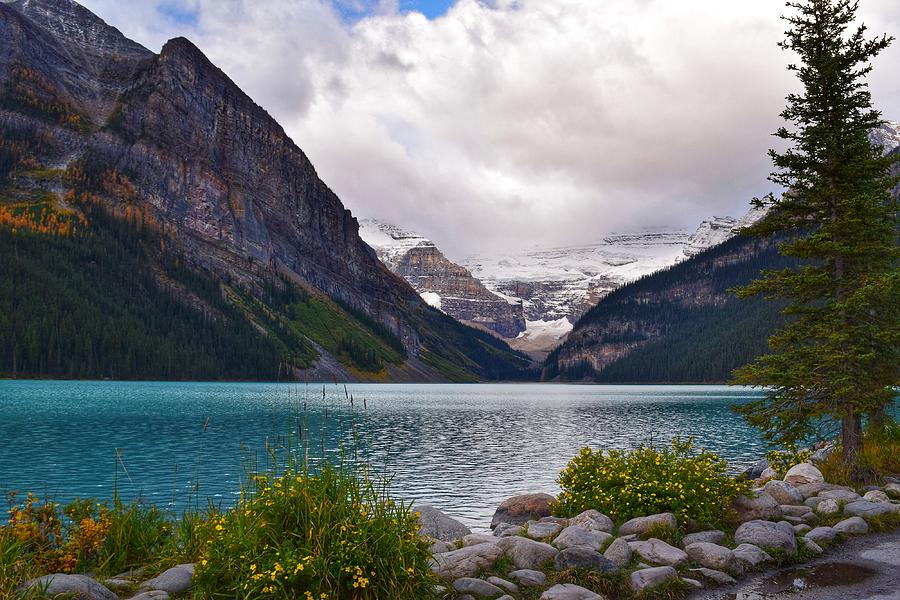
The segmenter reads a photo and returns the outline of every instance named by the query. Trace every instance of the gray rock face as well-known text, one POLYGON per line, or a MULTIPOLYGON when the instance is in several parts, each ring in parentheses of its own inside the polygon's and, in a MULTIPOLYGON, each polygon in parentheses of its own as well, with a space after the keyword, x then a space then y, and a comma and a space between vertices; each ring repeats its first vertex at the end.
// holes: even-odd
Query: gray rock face
POLYGON ((796 535, 802 535, 812 530, 812 526, 805 524, 798 524, 793 526, 796 535))
POLYGON ((448 516, 440 510, 430 505, 421 505, 413 508, 413 512, 419 512, 420 534, 434 539, 449 542, 458 540, 471 533, 470 529, 460 522, 448 516))
POLYGON ((189 590, 191 585, 194 573, 194 564, 182 564, 167 570, 158 576, 144 582, 140 587, 140 591, 153 590, 161 590, 171 594, 180 594, 189 590))
POLYGON ((805 537, 814 541, 819 544, 825 543, 826 544, 832 542, 838 533, 831 527, 817 527, 806 533, 805 537))
POLYGON ((799 517, 803 517, 811 513, 812 509, 808 505, 802 504, 804 505, 781 505, 780 508, 784 516, 799 517))
POLYGON ((849 515, 858 516, 868 518, 874 517, 894 512, 893 508, 890 504, 882 502, 872 502, 864 500, 858 500, 847 504, 844 508, 844 512, 849 515))
POLYGON ((572 584, 557 584, 546 591, 540 596, 540 600, 604 600, 604 598, 582 587, 572 584))
POLYGON ((558 550, 551 545, 522 537, 505 537, 499 539, 497 544, 518 569, 538 569, 545 563, 555 558, 558 550))
POLYGON ((673 513, 661 513, 659 514, 643 517, 638 517, 630 520, 623 524, 619 529, 618 534, 622 536, 633 534, 643 534, 656 527, 667 527, 674 530, 677 526, 677 521, 673 513))
POLYGON ((705 567, 731 573, 740 573, 742 569, 732 550, 720 545, 704 542, 699 542, 686 546, 685 550, 688 556, 694 561, 705 567))
POLYGON ((472 533, 474 534, 469 534, 462 538, 463 546, 471 546, 483 543, 497 543, 497 537, 490 534, 480 533, 472 533))
POLYGON ((865 520, 860 517, 851 517, 836 524, 833 529, 836 533, 848 535, 861 535, 867 533, 869 529, 869 527, 865 520))
POLYGON ((806 549, 813 553, 818 555, 823 553, 824 551, 816 542, 807 537, 800 538, 806 549))
POLYGON ((612 533, 614 529, 614 522, 607 516, 594 509, 590 509, 581 513, 575 517, 569 520, 569 525, 575 525, 590 530, 612 533))
POLYGON ((434 555, 433 559, 432 570, 441 578, 449 581, 464 577, 473 577, 483 570, 490 569, 503 554, 503 550, 496 544, 490 544, 484 543, 441 554, 434 555))
POLYGON ((614 564, 618 568, 626 568, 630 563, 632 558, 633 552, 627 540, 620 538, 616 538, 604 552, 604 556, 614 564))
POLYGON ((651 563, 659 564, 669 566, 680 566, 688 561, 688 554, 684 551, 656 538, 652 538, 646 541, 637 541, 628 543, 632 550, 638 554, 645 560, 651 563))
POLYGON ((818 496, 823 498, 830 499, 840 502, 853 502, 861 499, 861 497, 858 493, 846 488, 841 489, 825 490, 820 492, 818 496))
POLYGON ((505 594, 504 591, 500 588, 484 580, 475 578, 461 578, 453 581, 453 587, 459 594, 468 594, 476 598, 482 598, 495 599, 505 594))
POLYGON ((781 519, 782 515, 779 503, 768 492, 762 491, 750 497, 742 495, 735 500, 733 507, 741 523, 754 520, 776 520, 781 519))
POLYGON ((502 523, 508 523, 514 525, 523 525, 530 520, 536 520, 551 515, 551 504, 556 498, 544 493, 536 493, 512 497, 504 501, 497 509, 492 519, 491 528, 495 528, 502 523))
POLYGON ((636 595, 663 584, 667 582, 678 578, 677 572, 670 566, 643 569, 633 572, 631 576, 631 584, 632 590, 636 595))
POLYGON ((546 580, 546 575, 540 571, 528 569, 520 569, 509 573, 509 576, 519 582, 520 585, 527 587, 538 587, 543 586, 546 580))
POLYGON ((577 525, 571 525, 563 530, 554 540, 551 544, 562 550, 569 547, 578 546, 586 547, 596 551, 600 549, 613 535, 600 531, 589 530, 577 525))
POLYGON ((826 516, 840 513, 841 509, 838 501, 830 498, 823 498, 819 497, 820 501, 816 504, 815 511, 818 514, 826 516))
POLYGON ((726 573, 718 570, 707 568, 700 568, 698 569, 690 569, 690 573, 696 573, 706 579, 714 582, 719 585, 727 585, 735 583, 735 579, 726 573))
POLYGON ((84 575, 58 574, 50 574, 42 577, 30 580, 19 586, 21 590, 37 588, 44 588, 46 595, 52 597, 67 595, 72 595, 81 600, 118 600, 117 595, 96 581, 84 575))
POLYGON ((498 587, 503 589, 508 592, 514 593, 518 593, 519 588, 516 584, 495 576, 491 576, 493 577, 488 577, 486 581, 498 587))
POLYGON ((757 546, 751 544, 743 543, 736 547, 733 551, 735 558, 747 569, 754 569, 767 562, 773 562, 773 558, 763 550, 757 546))
POLYGON ((557 571, 560 571, 572 568, 585 569, 600 572, 607 572, 615 570, 616 566, 608 559, 594 550, 580 546, 573 546, 565 549, 558 553, 554 560, 554 566, 557 571))
POLYGON ((825 482, 824 477, 820 470, 811 464, 807 463, 801 463, 790 468, 785 475, 784 481, 796 486, 825 482))
POLYGON ((523 525, 514 525, 506 523, 500 523, 494 530, 493 535, 497 537, 503 537, 519 535, 523 532, 523 525))
POLYGON ((686 547, 692 544, 700 542, 704 542, 721 545, 725 540, 726 537, 724 532, 717 530, 709 530, 711 531, 706 531, 688 534, 683 537, 683 545, 686 547))
POLYGON ((885 492, 881 490, 872 490, 867 492, 863 496, 863 500, 874 502, 889 502, 890 500, 889 496, 885 492))
POLYGON ((528 521, 525 527, 525 530, 528 537, 537 540, 541 540, 555 535, 562 530, 562 525, 555 522, 548 522, 528 521))
POLYGON ((842 486, 823 482, 821 483, 814 483, 797 486, 797 490, 806 498, 816 496, 823 491, 831 490, 846 489, 842 486))
POLYGON ((782 550, 796 555, 797 549, 795 534, 791 526, 784 522, 775 523, 767 521, 756 520, 743 523, 735 533, 735 542, 739 544, 747 543, 764 548, 773 548, 782 550))
POLYGON ((802 504, 804 499, 801 493, 791 484, 783 481, 772 480, 766 483, 763 489, 777 501, 779 505, 791 505, 802 504))

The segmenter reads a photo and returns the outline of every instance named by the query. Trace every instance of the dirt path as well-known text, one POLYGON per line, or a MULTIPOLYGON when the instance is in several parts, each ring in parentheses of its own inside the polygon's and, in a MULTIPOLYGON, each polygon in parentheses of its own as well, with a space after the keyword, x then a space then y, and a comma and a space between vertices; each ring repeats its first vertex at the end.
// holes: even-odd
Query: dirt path
POLYGON ((835 547, 813 562, 803 565, 760 573, 735 585, 701 591, 691 595, 691 600, 900 600, 900 529, 887 533, 876 534, 855 538, 835 547))

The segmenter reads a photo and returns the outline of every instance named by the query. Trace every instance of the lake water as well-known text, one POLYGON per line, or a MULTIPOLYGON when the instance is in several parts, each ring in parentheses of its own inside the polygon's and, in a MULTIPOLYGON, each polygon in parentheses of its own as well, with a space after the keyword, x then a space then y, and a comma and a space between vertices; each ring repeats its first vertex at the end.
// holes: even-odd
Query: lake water
POLYGON ((304 404, 313 446, 332 452, 352 433, 367 446, 374 461, 393 474, 392 488, 396 497, 436 506, 479 530, 487 526, 498 503, 513 494, 538 491, 555 492, 558 473, 582 446, 628 449, 648 440, 666 442, 673 436, 693 435, 697 444, 717 451, 737 469, 754 463, 766 450, 757 433, 729 409, 757 396, 757 391, 721 386, 603 386, 536 384, 437 385, 350 385, 354 406, 347 401, 343 386, 327 385, 324 401, 322 385, 209 383, 0 381, 0 489, 30 490, 63 502, 76 496, 110 498, 116 485, 121 497, 139 498, 178 510, 207 497, 224 504, 234 501, 246 464, 261 456, 266 441, 295 429, 304 404))

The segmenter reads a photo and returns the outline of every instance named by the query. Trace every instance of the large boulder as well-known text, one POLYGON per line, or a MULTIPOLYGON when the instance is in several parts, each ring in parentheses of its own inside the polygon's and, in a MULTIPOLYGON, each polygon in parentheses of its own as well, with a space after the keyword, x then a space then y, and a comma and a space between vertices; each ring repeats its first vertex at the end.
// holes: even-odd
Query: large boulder
POLYGON ((612 533, 614 529, 614 524, 611 518, 594 509, 590 509, 581 513, 575 517, 569 520, 569 525, 576 525, 591 530, 612 533))
POLYGON ((836 533, 847 535, 859 535, 866 534, 869 529, 868 525, 865 520, 860 517, 851 517, 836 524, 833 528, 836 533))
POLYGON ((195 569, 194 564, 182 564, 171 568, 154 578, 148 580, 141 584, 139 591, 156 590, 161 590, 171 594, 181 594, 188 591, 191 586, 195 569))
POLYGON ((505 594, 504 590, 484 580, 475 578, 469 578, 468 577, 458 579, 453 582, 453 589, 460 594, 468 594, 477 598, 495 599, 505 594))
POLYGON ((707 568, 738 574, 743 570, 732 550, 726 547, 711 543, 703 542, 698 542, 693 544, 686 546, 685 551, 690 558, 692 560, 707 568))
POLYGON ((650 568, 634 571, 631 576, 631 584, 632 590, 637 596, 643 593, 647 590, 661 585, 678 578, 677 570, 669 566, 650 568))
POLYGON ((801 493, 791 484, 784 481, 773 480, 766 483, 763 490, 773 497, 777 501, 779 505, 790 505, 801 504, 804 499, 801 493))
POLYGON ((840 504, 835 499, 816 497, 820 500, 815 507, 815 512, 820 515, 827 516, 837 514, 841 512, 840 504))
POLYGON ((540 600, 605 600, 603 597, 582 587, 572 584, 557 584, 546 591, 540 596, 540 600))
POLYGON ((652 529, 659 528, 668 528, 672 530, 677 529, 677 520, 673 513, 661 513, 659 514, 634 518, 626 522, 620 527, 618 532, 619 536, 624 536, 634 534, 644 534, 652 529))
POLYGON ((839 502, 853 502, 861 499, 860 495, 851 489, 847 488, 837 488, 839 489, 824 490, 819 492, 818 496, 823 498, 832 499, 839 502))
POLYGON ((501 538, 496 543, 518 569, 540 569, 543 564, 555 558, 559 550, 550 545, 523 537, 514 536, 501 538))
POLYGON ((725 542, 726 536, 724 532, 717 530, 710 530, 685 535, 683 539, 683 546, 687 547, 689 545, 700 542, 704 542, 721 545, 725 542))
POLYGON ((554 558, 554 568, 558 571, 574 568, 579 569, 583 569, 600 572, 608 572, 616 570, 617 567, 608 559, 599 553, 592 549, 580 546, 574 546, 563 550, 554 558))
POLYGON ((604 556, 614 564, 618 568, 626 568, 630 563, 632 558, 633 552, 628 542, 623 538, 616 538, 604 552, 604 556))
POLYGON ((491 529, 496 528, 499 524, 504 523, 515 525, 523 525, 530 520, 538 520, 543 517, 550 516, 552 512, 551 506, 555 499, 552 495, 542 493, 515 496, 507 499, 499 506, 492 518, 491 529))
POLYGON ((864 500, 859 500, 846 504, 844 507, 845 514, 867 518, 877 517, 878 516, 895 512, 892 504, 881 502, 872 502, 864 500))
POLYGON ((44 596, 52 598, 59 596, 76 598, 78 600, 118 600, 117 595, 93 579, 84 575, 60 574, 50 574, 26 582, 19 587, 19 591, 30 590, 43 590, 44 596))
POLYGON ((611 534, 605 532, 586 529, 577 525, 571 525, 563 530, 554 540, 551 544, 562 550, 569 547, 578 546, 586 547, 596 551, 600 549, 608 540, 612 538, 611 534))
POLYGON ((795 533, 791 525, 784 521, 777 523, 759 520, 754 520, 742 524, 735 533, 735 543, 740 544, 751 544, 766 549, 778 549, 796 555, 797 547, 795 533))
POLYGON ((732 506, 737 516, 740 523, 756 520, 780 520, 783 516, 778 502, 768 493, 763 490, 750 496, 741 495, 737 497, 732 506))
POLYGON ((805 537, 819 544, 825 543, 826 544, 832 542, 838 533, 831 527, 824 526, 822 527, 817 527, 806 533, 805 537))
POLYGON ((431 569, 441 578, 449 581, 465 577, 475 577, 482 571, 490 569, 503 554, 503 550, 495 543, 483 543, 448 552, 434 555, 431 569))
POLYGON ((471 533, 470 529, 460 522, 448 516, 440 510, 430 505, 422 505, 413 508, 413 512, 418 514, 420 525, 419 531, 421 535, 437 540, 448 542, 455 541, 460 539, 471 533))
POLYGON ((639 541, 629 542, 631 549, 642 557, 646 561, 657 564, 677 567, 687 562, 689 557, 686 552, 654 537, 646 541, 639 541))
POLYGON ((508 574, 511 578, 515 579, 521 585, 525 587, 539 587, 543 586, 546 580, 546 574, 540 571, 528 569, 521 569, 519 570, 513 571, 508 574))
POLYGON ((735 558, 742 564, 745 569, 755 569, 767 562, 773 562, 773 558, 767 553, 755 545, 745 543, 737 546, 733 551, 735 558))
POLYGON ((560 532, 563 528, 561 524, 556 522, 534 521, 528 521, 525 527, 527 537, 537 540, 545 539, 553 536, 560 532))
POLYGON ((785 475, 784 481, 795 486, 805 485, 815 483, 822 483, 826 480, 820 470, 811 464, 807 463, 801 463, 790 468, 785 475))

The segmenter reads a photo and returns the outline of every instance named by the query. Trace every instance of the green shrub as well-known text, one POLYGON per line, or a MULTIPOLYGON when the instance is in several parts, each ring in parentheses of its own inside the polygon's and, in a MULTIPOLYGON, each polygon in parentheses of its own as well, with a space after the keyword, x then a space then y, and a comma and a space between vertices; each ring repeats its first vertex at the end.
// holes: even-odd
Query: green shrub
POLYGON ((808 462, 813 453, 810 449, 800 449, 799 451, 795 445, 787 445, 784 450, 778 450, 776 449, 768 451, 766 457, 771 467, 775 470, 778 479, 783 478, 789 469, 798 464, 808 462))
POLYGON ((201 596, 212 598, 230 598, 365 599, 388 598, 399 600, 433 598, 435 582, 429 566, 429 545, 418 533, 418 520, 408 507, 390 500, 383 484, 371 479, 366 470, 342 462, 336 465, 326 464, 314 472, 291 465, 280 476, 269 473, 252 479, 236 509, 214 516, 200 526, 208 542, 197 566, 195 585, 201 596))
POLYGON ((708 525, 723 524, 734 497, 749 490, 749 483, 737 481, 726 473, 727 464, 714 453, 703 450, 695 451, 691 439, 684 441, 674 438, 670 447, 658 448, 652 445, 642 445, 630 452, 614 450, 607 452, 585 448, 574 458, 561 473, 558 481, 562 490, 555 505, 555 513, 561 516, 573 516, 585 510, 596 509, 619 522, 635 517, 663 512, 673 512, 683 524, 689 518, 708 525))

